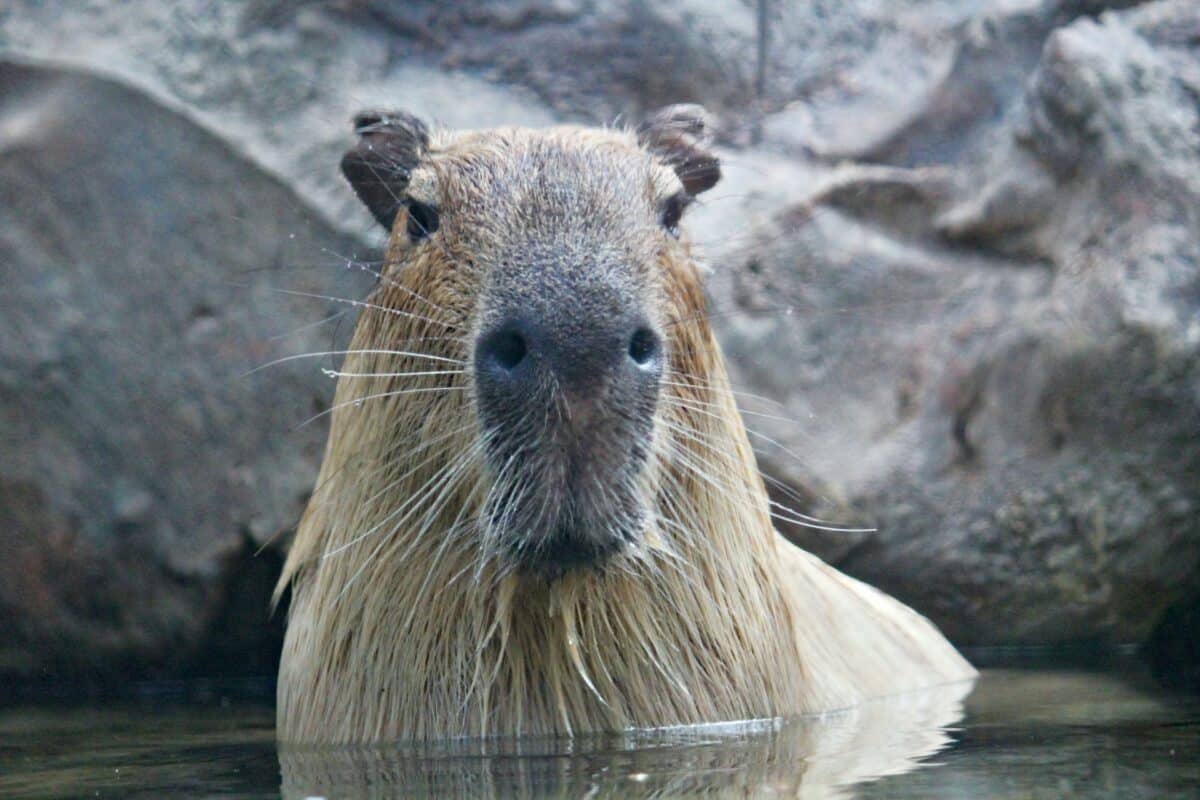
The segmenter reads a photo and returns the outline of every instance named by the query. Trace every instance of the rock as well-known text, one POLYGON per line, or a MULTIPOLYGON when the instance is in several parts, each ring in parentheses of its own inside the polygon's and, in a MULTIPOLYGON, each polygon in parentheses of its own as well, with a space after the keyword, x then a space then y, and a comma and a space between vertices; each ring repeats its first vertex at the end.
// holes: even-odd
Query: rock
POLYGON ((346 147, 348 122, 362 108, 399 106, 449 127, 473 127, 506 124, 545 125, 557 119, 529 90, 498 85, 473 72, 444 70, 434 57, 375 18, 354 15, 355 4, 343 2, 276 3, 271 0, 219 3, 208 0, 187 0, 167 6, 150 0, 94 3, 83 13, 78 4, 67 0, 15 0, 0 11, 0 48, 28 59, 46 60, 116 77, 216 132, 233 149, 290 185, 330 224, 346 233, 379 243, 377 228, 339 176, 335 167, 346 147))
POLYGON ((761 438, 763 466, 817 516, 876 525, 878 532, 845 534, 787 526, 793 538, 930 614, 958 643, 1143 642, 1169 606, 1193 595, 1200 582, 1200 245, 1200 39, 1200 9, 1179 1, 1078 20, 1050 34, 1021 102, 1004 118, 993 156, 941 172, 848 165, 803 203, 777 215, 717 291, 747 309, 786 304, 791 314, 718 320, 738 384, 781 399, 797 425, 750 417, 751 425, 779 444, 761 438))
MULTIPOLYGON (((320 424, 294 428, 329 402, 333 382, 316 380, 318 360, 283 364, 248 376, 245 371, 283 355, 337 349, 350 325, 312 325, 350 306, 276 290, 361 298, 371 277, 344 269, 336 255, 362 248, 329 228, 292 193, 190 120, 117 83, 70 70, 0 62, 0 180, 10 201, 0 206, 0 261, 4 266, 4 293, 0 297, 0 450, 0 596, 0 673, 77 675, 182 663, 206 645, 253 554, 295 524, 313 482, 325 434, 320 424)), ((241 615, 266 634, 269 608, 261 594, 241 615)))

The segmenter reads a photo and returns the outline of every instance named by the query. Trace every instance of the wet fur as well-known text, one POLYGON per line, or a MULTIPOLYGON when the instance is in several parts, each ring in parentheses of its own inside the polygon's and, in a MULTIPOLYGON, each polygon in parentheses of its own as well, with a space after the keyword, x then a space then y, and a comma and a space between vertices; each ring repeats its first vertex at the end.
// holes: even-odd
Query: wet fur
MULTIPOLYGON (((656 197, 676 179, 666 162, 653 160, 629 131, 562 129, 433 135, 406 192, 436 191, 448 232, 415 248, 404 241, 404 211, 399 211, 384 273, 359 321, 336 393, 330 436, 318 484, 297 534, 279 585, 293 590, 278 692, 278 733, 286 741, 355 742, 512 734, 562 734, 768 717, 848 707, 866 698, 970 677, 972 669, 923 617, 788 544, 773 529, 766 495, 704 309, 700 277, 687 245, 650 228, 611 226, 612 213, 652 213, 656 197), (646 466, 635 488, 650 514, 641 541, 600 565, 549 577, 516 570, 490 535, 485 509, 504 478, 487 462, 469 379, 470 343, 480 324, 477 300, 523 212, 503 198, 521 196, 551 151, 573 153, 591 181, 606 181, 626 211, 586 207, 594 192, 563 200, 613 246, 642 257, 668 359, 646 466)), ((551 174, 550 179, 569 185, 579 172, 551 174)))

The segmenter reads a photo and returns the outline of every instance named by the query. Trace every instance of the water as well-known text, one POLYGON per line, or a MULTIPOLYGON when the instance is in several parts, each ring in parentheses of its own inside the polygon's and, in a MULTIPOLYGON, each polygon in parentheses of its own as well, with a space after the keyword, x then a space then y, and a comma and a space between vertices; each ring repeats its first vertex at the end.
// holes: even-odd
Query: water
POLYGON ((124 701, 84 707, 60 702, 19 705, 0 710, 0 798, 114 797, 292 797, 365 798, 404 796, 564 797, 730 796, 864 798, 1049 798, 1069 797, 1154 798, 1200 796, 1200 697, 1161 688, 1137 669, 1122 664, 1101 669, 987 668, 974 686, 947 687, 866 705, 853 711, 781 724, 763 723, 639 733, 573 741, 515 740, 406 748, 277 749, 273 735, 273 711, 263 693, 175 693, 153 686, 124 701))

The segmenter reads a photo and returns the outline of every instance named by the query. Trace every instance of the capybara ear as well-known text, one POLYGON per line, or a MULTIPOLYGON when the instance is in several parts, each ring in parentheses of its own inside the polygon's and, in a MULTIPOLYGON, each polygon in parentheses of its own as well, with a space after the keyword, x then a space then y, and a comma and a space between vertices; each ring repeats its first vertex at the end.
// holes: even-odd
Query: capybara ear
POLYGON ((696 195, 713 187, 721 177, 719 159, 709 151, 713 135, 713 117, 702 106, 691 104, 678 104, 663 108, 649 116, 638 128, 638 141, 647 149, 673 168, 689 194, 696 195))
POLYGON ((429 144, 428 132, 424 123, 413 115, 398 111, 363 111, 354 118, 354 125, 360 141, 342 157, 340 168, 359 198, 382 225, 390 230, 397 214, 404 202, 406 189, 412 171, 419 163, 429 144))

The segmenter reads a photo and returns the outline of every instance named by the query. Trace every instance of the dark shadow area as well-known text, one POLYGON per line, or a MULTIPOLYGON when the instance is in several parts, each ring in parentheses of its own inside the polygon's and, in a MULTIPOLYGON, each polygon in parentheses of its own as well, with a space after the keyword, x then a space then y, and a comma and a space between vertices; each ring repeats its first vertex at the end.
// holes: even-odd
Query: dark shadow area
POLYGON ((1167 685, 1192 691, 1200 691, 1200 596, 1194 596, 1171 607, 1164 616, 1147 645, 1147 650, 1155 675, 1167 685))
POLYGON ((224 602, 196 649, 194 656, 185 661, 181 673, 183 679, 206 678, 215 679, 250 678, 275 675, 282 646, 289 596, 285 594, 278 608, 271 610, 271 594, 283 566, 283 556, 274 548, 259 551, 248 539, 244 551, 238 558, 223 593, 224 602))

